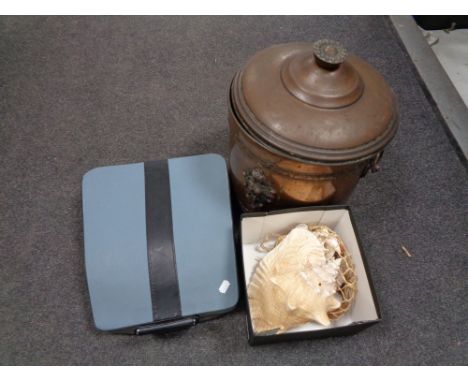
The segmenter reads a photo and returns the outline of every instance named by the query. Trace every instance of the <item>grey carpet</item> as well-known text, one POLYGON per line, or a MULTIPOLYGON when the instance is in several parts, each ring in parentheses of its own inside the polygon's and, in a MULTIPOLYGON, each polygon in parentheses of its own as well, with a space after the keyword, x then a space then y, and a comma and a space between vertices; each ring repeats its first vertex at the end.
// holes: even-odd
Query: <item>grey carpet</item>
POLYGON ((385 17, 43 17, 1 17, 0 30, 0 364, 347 364, 466 364, 468 360, 467 236, 468 186, 465 168, 456 153, 437 114, 424 94, 413 67, 385 17), (228 142, 226 115, 227 90, 233 73, 256 51, 272 44, 291 41, 312 41, 323 36, 340 40, 347 48, 366 59, 382 72, 397 94, 401 108, 401 129, 385 154, 381 172, 364 178, 350 199, 374 281, 384 321, 354 336, 278 344, 252 348, 247 344, 244 307, 224 317, 172 335, 135 337, 98 333, 93 327, 84 275, 80 177, 89 169, 98 166, 214 152, 226 155, 228 142), (409 259, 399 248, 404 244, 414 255, 409 259))

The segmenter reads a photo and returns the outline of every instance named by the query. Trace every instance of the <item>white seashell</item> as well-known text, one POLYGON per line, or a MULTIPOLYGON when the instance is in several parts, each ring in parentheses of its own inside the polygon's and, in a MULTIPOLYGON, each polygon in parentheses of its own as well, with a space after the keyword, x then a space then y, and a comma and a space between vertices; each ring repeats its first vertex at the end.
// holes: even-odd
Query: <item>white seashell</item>
POLYGON ((338 308, 341 303, 336 294, 336 281, 339 271, 341 259, 327 258, 327 250, 317 237, 310 231, 306 225, 300 225, 295 228, 272 250, 264 257, 257 267, 248 287, 248 295, 252 322, 255 332, 261 332, 275 330, 281 332, 304 323, 315 321, 327 326, 329 325, 328 311, 338 308))
POLYGON ((325 240, 325 246, 327 249, 331 249, 339 254, 341 254, 341 249, 337 239, 338 238, 332 237, 325 240))

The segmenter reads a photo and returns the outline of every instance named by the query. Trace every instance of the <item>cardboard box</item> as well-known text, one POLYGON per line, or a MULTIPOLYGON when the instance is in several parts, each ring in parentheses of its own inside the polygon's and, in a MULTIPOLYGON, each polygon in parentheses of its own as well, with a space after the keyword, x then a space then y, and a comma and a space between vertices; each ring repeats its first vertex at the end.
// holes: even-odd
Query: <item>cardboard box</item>
POLYGON ((241 216, 240 230, 241 236, 241 250, 244 278, 240 283, 246 289, 248 341, 252 345, 289 340, 294 340, 353 334, 380 321, 381 317, 370 274, 351 213, 350 208, 346 206, 326 206, 324 207, 309 207, 261 213, 246 213, 241 216), (256 333, 251 322, 247 288, 254 270, 259 260, 267 254, 256 250, 259 243, 271 234, 287 234, 292 228, 301 223, 319 225, 323 224, 328 226, 340 235, 346 246, 352 258, 357 276, 357 294, 353 305, 350 310, 337 320, 332 322, 331 326, 327 327, 314 323, 309 323, 280 334, 266 334, 256 333))

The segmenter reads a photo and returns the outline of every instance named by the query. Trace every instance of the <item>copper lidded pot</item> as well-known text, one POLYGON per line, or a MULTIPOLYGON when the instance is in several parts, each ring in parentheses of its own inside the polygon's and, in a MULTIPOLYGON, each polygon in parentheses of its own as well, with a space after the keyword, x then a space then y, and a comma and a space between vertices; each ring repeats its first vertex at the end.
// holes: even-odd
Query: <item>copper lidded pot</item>
POLYGON ((398 113, 395 96, 383 77, 369 64, 356 56, 348 55, 344 47, 333 40, 320 40, 314 43, 291 43, 272 46, 255 54, 234 77, 230 89, 229 115, 230 137, 230 154, 229 159, 232 182, 242 208, 247 211, 266 210, 304 205, 318 205, 342 203, 348 198, 360 178, 367 174, 368 170, 376 171, 385 146, 391 141, 398 127, 398 113))

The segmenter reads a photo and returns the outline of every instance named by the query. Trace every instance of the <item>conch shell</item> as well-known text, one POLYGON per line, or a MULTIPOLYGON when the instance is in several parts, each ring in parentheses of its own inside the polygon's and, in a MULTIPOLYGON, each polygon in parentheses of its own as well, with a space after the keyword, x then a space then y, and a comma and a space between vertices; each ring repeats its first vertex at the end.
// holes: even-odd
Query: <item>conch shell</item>
POLYGON ((306 225, 300 225, 295 228, 260 261, 252 277, 248 287, 248 296, 253 327, 256 332, 274 331, 280 333, 299 325, 309 322, 314 321, 326 326, 331 325, 327 312, 340 307, 341 301, 337 293, 337 280, 339 273, 341 258, 336 259, 329 256, 329 252, 314 234, 310 231, 306 225))

